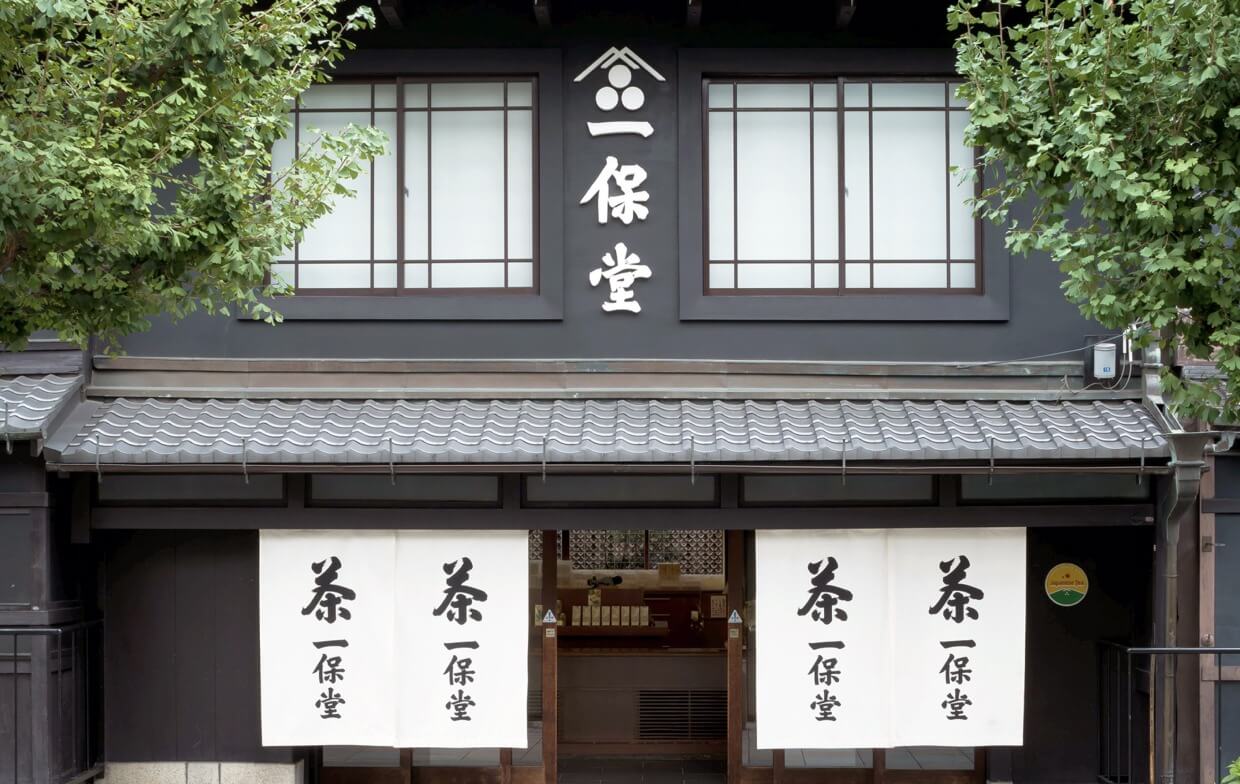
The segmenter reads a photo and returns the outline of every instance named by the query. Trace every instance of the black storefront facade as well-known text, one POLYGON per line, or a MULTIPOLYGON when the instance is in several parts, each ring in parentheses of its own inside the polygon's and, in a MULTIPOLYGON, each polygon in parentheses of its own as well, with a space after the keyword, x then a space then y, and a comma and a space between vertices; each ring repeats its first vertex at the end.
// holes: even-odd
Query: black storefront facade
POLYGON ((1185 433, 1158 398, 1156 355, 1124 357, 1116 377, 1098 379, 1077 348, 1108 337, 1061 299, 1053 263, 1010 258, 998 229, 964 220, 947 166, 971 163, 952 141, 968 109, 954 102, 951 51, 913 15, 892 26, 876 9, 804 12, 829 29, 827 46, 795 18, 725 10, 559 8, 405 6, 345 61, 332 91, 302 99, 296 133, 347 121, 369 123, 402 140, 364 179, 360 211, 308 238, 274 271, 299 286, 279 327, 200 315, 126 339, 124 357, 92 356, 49 341, 5 360, 5 574, 0 655, 12 663, 0 721, 0 781, 62 781, 103 771, 115 782, 602 781, 623 767, 732 781, 1145 781, 1164 767, 1163 738, 1175 738, 1178 781, 1208 780, 1234 731, 1230 662, 1211 670, 1203 658, 1129 658, 1124 649, 1167 642, 1166 596, 1177 602, 1174 645, 1228 645, 1227 464, 1211 436, 1185 433), (1024 744, 1015 748, 757 749, 754 738, 756 531, 842 529, 1027 528, 1024 744), (465 750, 263 746, 259 721, 259 530, 526 530, 529 540, 529 748, 465 750), (1072 607, 1048 597, 1048 573, 1066 562, 1088 576, 1088 594, 1072 607), (573 614, 590 608, 630 616, 610 624, 573 614), (352 246, 339 231, 369 222, 369 236, 352 246), (918 167, 933 147, 935 180, 927 186, 918 167), (920 198, 935 221, 908 210, 920 198))

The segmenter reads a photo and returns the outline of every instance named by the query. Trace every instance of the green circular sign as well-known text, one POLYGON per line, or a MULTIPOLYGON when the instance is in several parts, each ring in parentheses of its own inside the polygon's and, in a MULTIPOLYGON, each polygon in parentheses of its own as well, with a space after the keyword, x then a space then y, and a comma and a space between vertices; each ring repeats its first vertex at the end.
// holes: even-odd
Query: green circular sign
POLYGON ((1044 583, 1045 593, 1051 601, 1060 607, 1071 607, 1077 605, 1083 601, 1089 591, 1089 581, 1083 569, 1074 563, 1065 562, 1056 565, 1047 573, 1044 583))

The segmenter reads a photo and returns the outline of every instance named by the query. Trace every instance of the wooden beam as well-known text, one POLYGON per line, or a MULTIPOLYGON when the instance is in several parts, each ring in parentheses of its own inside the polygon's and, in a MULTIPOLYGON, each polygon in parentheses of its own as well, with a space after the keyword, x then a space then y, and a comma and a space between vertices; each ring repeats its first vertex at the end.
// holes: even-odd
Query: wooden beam
POLYGON ((703 7, 703 0, 687 0, 686 19, 686 25, 690 28, 695 29, 700 26, 703 7))
POLYGON ((544 28, 550 27, 551 23, 551 17, 550 0, 533 0, 533 12, 538 25, 544 28))
POLYGON ((379 8, 388 24, 395 29, 403 29, 404 25, 403 20, 403 0, 379 0, 379 8))
POLYGON ((1153 523, 1153 507, 1148 504, 1053 504, 1035 505, 938 507, 698 508, 638 509, 610 508, 590 509, 588 513, 572 508, 489 508, 307 507, 301 510, 287 507, 96 506, 90 511, 93 529, 135 529, 236 530, 321 528, 344 529, 428 527, 446 530, 502 529, 551 530, 609 528, 633 530, 710 529, 817 529, 827 527, 903 528, 908 527, 998 527, 1145 526, 1153 523))

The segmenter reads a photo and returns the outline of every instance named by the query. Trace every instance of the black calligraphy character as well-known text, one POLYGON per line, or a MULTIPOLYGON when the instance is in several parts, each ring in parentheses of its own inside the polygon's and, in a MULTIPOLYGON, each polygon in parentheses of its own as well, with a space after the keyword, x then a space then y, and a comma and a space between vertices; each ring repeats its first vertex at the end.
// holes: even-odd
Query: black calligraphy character
POLYGON ((354 590, 335 584, 342 564, 338 557, 330 556, 330 563, 326 560, 312 563, 312 570, 317 576, 315 580, 316 587, 313 591, 313 597, 306 607, 302 609, 301 615, 309 615, 313 610, 318 620, 334 623, 338 617, 347 620, 351 618, 351 612, 340 604, 346 600, 353 601, 356 597, 354 590))
POLYGON ((938 600, 928 611, 933 615, 942 612, 943 617, 958 624, 962 622, 966 616, 970 619, 976 619, 980 616, 975 608, 968 606, 970 601, 983 599, 985 594, 982 590, 963 582, 966 576, 966 571, 970 566, 970 560, 963 554, 957 558, 940 562, 939 567, 944 574, 943 585, 940 589, 941 594, 938 600))
POLYGON ((320 715, 320 719, 338 719, 342 717, 338 710, 338 706, 347 703, 345 699, 330 686, 325 692, 320 695, 320 699, 315 702, 315 706, 323 711, 320 715))
POLYGON ((972 669, 968 667, 969 663, 969 656, 958 657, 950 652, 945 662, 939 673, 944 675, 945 683, 949 685, 953 683, 959 685, 971 680, 972 669))
POLYGON ((811 581, 812 586, 808 591, 810 597, 798 612, 798 616, 804 616, 812 610, 812 619, 829 625, 834 618, 843 621, 848 619, 847 613, 836 605, 840 602, 852 601, 853 595, 851 591, 832 584, 838 564, 834 557, 827 557, 825 569, 822 561, 808 563, 808 570, 814 576, 811 581))
POLYGON ((453 711, 453 715, 450 718, 451 721, 468 721, 473 720, 467 714, 468 709, 476 705, 475 701, 469 695, 465 695, 459 688, 457 693, 451 696, 445 705, 445 709, 453 711))
POLYGON ((342 656, 330 656, 327 654, 321 654, 320 659, 313 671, 317 676, 320 684, 326 683, 330 683, 334 684, 343 679, 343 675, 346 670, 341 666, 342 656))
POLYGON ((946 699, 941 703, 941 707, 949 711, 946 717, 949 720, 967 720, 968 716, 964 714, 964 707, 973 704, 968 696, 957 687, 953 692, 948 694, 946 699))
POLYGON ((446 581, 447 585, 443 592, 445 597, 437 609, 433 611, 433 615, 440 616, 447 610, 448 619, 462 625, 468 620, 480 621, 482 617, 480 611, 472 606, 475 602, 485 602, 488 597, 486 592, 466 584, 473 566, 471 559, 465 556, 458 562, 462 565, 457 569, 458 561, 443 564, 443 571, 448 577, 446 581))
MULTIPOLYGON (((838 659, 833 657, 828 658, 819 653, 817 659, 808 672, 812 677, 816 686, 821 685, 830 686, 840 680, 841 672, 838 666, 838 659)), ((811 650, 834 649, 843 649, 845 646, 843 641, 826 641, 822 642, 810 642, 809 646, 811 650)))
POLYGON ((834 709, 840 706, 841 704, 837 697, 831 694, 828 689, 824 689, 821 694, 816 696, 810 704, 811 709, 817 712, 815 719, 817 721, 836 721, 837 717, 833 713, 834 709))
POLYGON ((474 680, 476 672, 472 667, 472 658, 467 657, 463 658, 454 655, 443 673, 448 676, 448 681, 449 685, 467 685, 474 680))

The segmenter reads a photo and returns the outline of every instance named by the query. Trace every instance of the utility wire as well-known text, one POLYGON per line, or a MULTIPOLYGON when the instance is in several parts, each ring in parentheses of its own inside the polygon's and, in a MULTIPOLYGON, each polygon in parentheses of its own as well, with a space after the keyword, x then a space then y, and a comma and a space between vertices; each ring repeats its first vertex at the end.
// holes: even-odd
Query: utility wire
POLYGON ((1073 348, 1055 352, 1006 360, 999 360, 970 363, 960 363, 953 366, 958 369, 1009 364, 1023 362, 1072 354, 1124 336, 1127 331, 1105 337, 1096 342, 1073 348))

